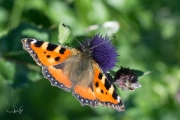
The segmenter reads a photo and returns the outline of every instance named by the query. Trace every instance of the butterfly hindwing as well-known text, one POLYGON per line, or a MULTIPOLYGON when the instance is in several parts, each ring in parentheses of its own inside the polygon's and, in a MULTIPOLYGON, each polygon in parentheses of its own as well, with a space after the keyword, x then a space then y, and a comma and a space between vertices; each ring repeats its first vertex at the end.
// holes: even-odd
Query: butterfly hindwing
POLYGON ((85 87, 78 85, 74 87, 73 96, 80 102, 82 106, 86 105, 90 105, 92 107, 97 107, 98 105, 98 100, 97 102, 96 97, 91 87, 85 87))
POLYGON ((94 76, 93 87, 96 98, 101 105, 109 107, 117 110, 118 111, 124 111, 124 105, 121 99, 117 93, 116 92, 113 86, 114 85, 111 85, 107 78, 105 74, 103 74, 103 73, 97 64, 94 64, 94 74, 95 72, 94 76))
POLYGON ((26 51, 27 50, 36 62, 38 65, 43 66, 51 66, 56 65, 60 63, 66 59, 68 57, 72 55, 73 55, 74 51, 76 51, 75 49, 71 49, 65 46, 54 44, 47 42, 41 41, 34 39, 28 38, 24 38, 26 39, 22 39, 23 47, 26 51))
POLYGON ((52 86, 55 86, 65 90, 66 91, 68 91, 68 93, 71 89, 71 82, 68 77, 64 74, 62 69, 59 69, 54 66, 49 66, 51 67, 42 67, 42 70, 43 74, 45 77, 46 78, 50 81, 52 86))

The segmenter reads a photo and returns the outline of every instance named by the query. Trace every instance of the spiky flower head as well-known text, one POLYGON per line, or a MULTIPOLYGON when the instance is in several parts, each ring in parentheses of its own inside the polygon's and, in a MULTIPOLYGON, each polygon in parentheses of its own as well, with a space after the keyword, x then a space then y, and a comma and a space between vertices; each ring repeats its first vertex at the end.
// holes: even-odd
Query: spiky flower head
POLYGON ((141 87, 141 83, 139 82, 138 81, 138 77, 135 73, 134 70, 127 68, 125 68, 121 67, 116 73, 114 79, 114 84, 118 87, 119 87, 124 90, 135 90, 137 88, 141 87))
MULTIPOLYGON (((111 41, 108 40, 107 36, 103 37, 101 37, 103 36, 98 34, 96 35, 91 39, 86 39, 88 40, 84 43, 82 44, 86 47, 89 47, 92 51, 92 57, 99 65, 104 72, 108 72, 107 71, 112 69, 115 65, 117 61, 117 57, 118 55, 116 51, 116 48, 112 45, 111 41)), ((82 47, 81 49, 83 49, 82 47)))

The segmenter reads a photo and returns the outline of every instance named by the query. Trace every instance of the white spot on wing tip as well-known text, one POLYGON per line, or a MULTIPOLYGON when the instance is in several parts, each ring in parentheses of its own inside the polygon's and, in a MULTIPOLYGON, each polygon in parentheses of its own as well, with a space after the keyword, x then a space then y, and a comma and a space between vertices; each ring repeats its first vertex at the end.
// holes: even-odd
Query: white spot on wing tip
POLYGON ((37 40, 33 39, 33 41, 31 43, 33 44, 37 42, 37 40))
POLYGON ((118 96, 117 98, 118 102, 120 102, 121 98, 118 96))

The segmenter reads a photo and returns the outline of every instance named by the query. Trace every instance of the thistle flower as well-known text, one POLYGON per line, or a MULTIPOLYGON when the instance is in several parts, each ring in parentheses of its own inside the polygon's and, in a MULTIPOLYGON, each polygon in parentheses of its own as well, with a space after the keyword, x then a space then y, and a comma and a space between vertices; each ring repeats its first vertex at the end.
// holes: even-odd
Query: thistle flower
POLYGON ((114 79, 114 84, 118 87, 119 87, 123 90, 135 90, 137 88, 141 87, 141 83, 139 82, 138 81, 138 77, 135 73, 134 70, 128 69, 130 68, 125 68, 121 67, 116 73, 114 79))
POLYGON ((112 69, 115 65, 117 61, 117 57, 118 55, 116 51, 116 49, 112 44, 110 40, 109 42, 107 36, 103 37, 100 35, 99 34, 95 35, 92 39, 89 40, 89 39, 82 45, 89 46, 87 47, 92 48, 92 58, 98 63, 102 70, 106 73, 107 71, 112 69))

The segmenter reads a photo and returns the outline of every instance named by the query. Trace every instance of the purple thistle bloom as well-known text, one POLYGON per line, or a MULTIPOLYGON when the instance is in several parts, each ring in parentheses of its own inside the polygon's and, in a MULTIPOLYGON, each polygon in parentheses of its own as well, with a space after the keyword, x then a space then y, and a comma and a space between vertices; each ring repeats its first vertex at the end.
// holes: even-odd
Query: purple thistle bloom
MULTIPOLYGON (((92 47, 92 57, 99 65, 104 72, 108 72, 107 71, 112 69, 115 65, 117 61, 117 57, 118 55, 116 51, 116 49, 108 39, 107 36, 103 37, 100 35, 99 34, 95 35, 92 39, 86 39, 88 40, 84 43, 82 44, 86 47, 89 47, 91 49, 92 47)), ((81 47, 81 51, 83 49, 82 45, 81 47)))

